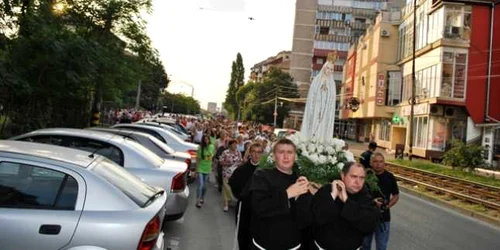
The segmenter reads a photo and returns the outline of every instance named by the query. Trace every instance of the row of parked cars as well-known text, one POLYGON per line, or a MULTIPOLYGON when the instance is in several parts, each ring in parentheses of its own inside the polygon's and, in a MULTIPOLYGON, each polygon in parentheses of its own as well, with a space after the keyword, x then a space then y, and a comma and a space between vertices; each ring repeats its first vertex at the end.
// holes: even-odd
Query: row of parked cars
POLYGON ((163 221, 174 220, 182 217, 188 205, 189 189, 187 185, 196 165, 196 153, 198 145, 190 143, 187 135, 179 129, 164 122, 142 121, 134 124, 118 124, 110 128, 98 128, 78 129, 58 128, 42 129, 14 137, 8 140, 0 141, 0 233, 1 249, 163 249, 163 221))

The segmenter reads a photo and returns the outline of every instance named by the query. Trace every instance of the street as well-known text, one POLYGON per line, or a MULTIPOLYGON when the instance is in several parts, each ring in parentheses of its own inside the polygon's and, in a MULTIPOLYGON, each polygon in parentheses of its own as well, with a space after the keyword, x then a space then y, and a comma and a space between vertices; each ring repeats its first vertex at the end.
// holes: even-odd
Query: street
MULTIPOLYGON (((399 202, 392 211, 391 235, 388 249, 405 250, 442 249, 497 249, 500 244, 500 230, 472 218, 466 217, 448 209, 439 207, 433 204, 415 197, 402 193, 399 202)), ((196 193, 196 183, 191 183, 190 188, 190 204, 184 217, 177 221, 166 223, 165 228, 167 249, 178 250, 228 250, 232 249, 235 225, 234 220, 234 208, 225 214, 222 210, 222 197, 211 183, 208 188, 204 206, 200 209, 195 207, 196 193)))

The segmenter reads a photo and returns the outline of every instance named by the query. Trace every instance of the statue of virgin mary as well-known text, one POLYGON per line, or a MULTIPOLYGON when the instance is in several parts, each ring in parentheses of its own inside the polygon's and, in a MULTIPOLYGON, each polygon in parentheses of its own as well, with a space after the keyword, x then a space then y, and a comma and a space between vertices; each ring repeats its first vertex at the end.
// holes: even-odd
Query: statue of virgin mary
POLYGON ((336 93, 336 85, 333 77, 334 67, 334 63, 337 57, 337 53, 335 51, 333 54, 329 54, 327 62, 323 66, 320 72, 313 80, 308 93, 302 125, 300 133, 309 138, 316 138, 319 140, 323 140, 333 138, 333 134, 335 117, 336 93))

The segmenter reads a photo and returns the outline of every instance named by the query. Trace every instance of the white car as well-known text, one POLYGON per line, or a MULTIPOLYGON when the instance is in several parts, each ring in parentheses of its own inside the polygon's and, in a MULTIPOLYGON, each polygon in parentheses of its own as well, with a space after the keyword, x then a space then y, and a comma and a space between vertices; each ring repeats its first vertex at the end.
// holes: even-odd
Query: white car
POLYGON ((166 190, 168 197, 166 205, 167 220, 175 220, 182 217, 188 205, 189 188, 187 182, 189 171, 186 163, 161 158, 140 144, 132 140, 119 135, 90 130, 62 128, 53 128, 51 129, 42 129, 11 138, 11 140, 17 140, 49 144, 78 149, 105 156, 138 177, 145 182, 153 186, 157 186, 166 190))

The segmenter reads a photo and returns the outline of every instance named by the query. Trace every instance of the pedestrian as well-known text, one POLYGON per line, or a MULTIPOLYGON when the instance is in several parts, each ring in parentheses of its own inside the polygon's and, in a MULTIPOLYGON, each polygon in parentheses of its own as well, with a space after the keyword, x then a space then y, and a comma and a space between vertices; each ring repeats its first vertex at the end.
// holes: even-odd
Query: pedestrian
POLYGON ((225 150, 220 157, 220 163, 222 167, 222 181, 223 203, 223 211, 226 212, 228 211, 229 201, 233 200, 232 199, 232 195, 230 186, 228 185, 228 181, 232 174, 234 170, 238 167, 243 164, 242 155, 237 149, 237 144, 236 140, 230 140, 228 144, 228 149, 225 150))
POLYGON ((381 194, 372 194, 375 198, 374 200, 376 204, 382 212, 379 223, 375 229, 376 230, 365 237, 363 243, 363 250, 367 250, 371 249, 371 245, 374 233, 375 234, 376 244, 376 250, 386 250, 388 245, 390 230, 390 222, 391 218, 390 213, 390 208, 394 206, 399 200, 399 190, 396 179, 393 174, 385 169, 385 159, 383 154, 377 152, 372 155, 371 162, 372 169, 375 173, 378 180, 378 185, 381 190, 381 194))
POLYGON ((370 142, 368 146, 368 150, 367 150, 361 154, 360 161, 360 162, 366 169, 371 168, 370 163, 372 155, 375 151, 377 148, 377 143, 372 141, 373 142, 370 142))
POLYGON ((198 186, 197 191, 197 200, 196 207, 201 208, 202 204, 204 203, 204 199, 208 182, 208 177, 212 170, 212 158, 214 155, 214 145, 210 143, 210 139, 208 135, 204 135, 202 139, 201 144, 198 149, 197 154, 197 166, 196 170, 197 176, 197 182, 198 186))
POLYGON ((237 224, 237 237, 239 248, 239 250, 248 250, 251 246, 251 239, 250 224, 251 214, 250 187, 251 183, 250 181, 259 163, 260 158, 263 153, 262 145, 254 142, 249 148, 249 152, 250 158, 245 164, 235 170, 229 180, 229 184, 234 195, 238 200, 236 212, 237 224))
POLYGON ((324 249, 351 250, 358 249, 362 244, 364 236, 375 229, 380 213, 369 193, 368 189, 364 184, 366 174, 365 169, 361 164, 354 162, 347 162, 341 172, 341 180, 335 180, 330 184, 322 186, 314 195, 312 205, 315 248, 320 250, 324 249))
POLYGON ((293 171, 296 155, 296 147, 291 140, 284 138, 275 143, 273 150, 273 154, 275 162, 275 168, 271 169, 259 169, 255 171, 250 188, 251 206, 252 212, 251 221, 252 243, 252 249, 301 249, 303 239, 302 230, 309 227, 312 219, 310 208, 312 196, 309 192, 309 182, 305 176, 298 177, 293 171))

